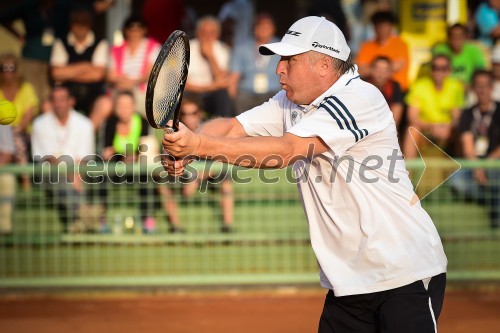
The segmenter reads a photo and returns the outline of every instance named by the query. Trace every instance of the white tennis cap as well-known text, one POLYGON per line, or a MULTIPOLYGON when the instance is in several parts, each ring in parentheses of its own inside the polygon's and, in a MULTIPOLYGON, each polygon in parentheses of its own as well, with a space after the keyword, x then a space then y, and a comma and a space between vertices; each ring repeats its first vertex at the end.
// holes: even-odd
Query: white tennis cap
POLYGON ((266 44, 259 46, 259 52, 263 55, 270 55, 277 54, 283 56, 290 56, 310 51, 315 51, 320 52, 341 60, 346 61, 350 54, 350 49, 341 30, 334 24, 323 17, 309 16, 296 21, 289 29, 283 37, 281 42, 266 44))

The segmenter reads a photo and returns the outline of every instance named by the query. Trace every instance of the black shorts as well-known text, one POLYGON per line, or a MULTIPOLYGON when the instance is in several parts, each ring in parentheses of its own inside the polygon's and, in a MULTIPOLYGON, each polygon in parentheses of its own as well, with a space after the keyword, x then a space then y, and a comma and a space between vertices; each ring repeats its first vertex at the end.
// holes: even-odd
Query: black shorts
POLYGON ((330 290, 327 294, 322 315, 320 319, 318 333, 341 333, 345 332, 368 333, 432 333, 437 332, 437 321, 442 308, 446 283, 446 273, 432 277, 427 288, 421 280, 415 282, 411 284, 390 290, 373 293, 338 297, 330 290))

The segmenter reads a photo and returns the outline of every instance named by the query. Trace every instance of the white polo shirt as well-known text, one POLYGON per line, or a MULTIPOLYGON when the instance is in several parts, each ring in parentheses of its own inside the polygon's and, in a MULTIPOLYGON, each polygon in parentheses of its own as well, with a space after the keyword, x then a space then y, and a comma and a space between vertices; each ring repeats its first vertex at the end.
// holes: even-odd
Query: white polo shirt
MULTIPOLYGON (((199 86, 211 85, 214 79, 209 63, 203 56, 201 52, 201 46, 199 40, 193 38, 190 42, 190 62, 187 83, 199 86)), ((228 71, 231 53, 229 47, 222 42, 217 40, 213 45, 213 51, 217 64, 222 71, 228 71)))
POLYGON ((302 137, 318 136, 332 149, 310 160, 298 161, 293 165, 302 202, 309 225, 311 243, 319 263, 321 285, 334 291, 336 296, 370 293, 396 288, 446 271, 447 260, 437 231, 431 219, 419 202, 412 206, 410 202, 414 193, 398 143, 396 127, 392 114, 381 92, 374 86, 360 79, 356 69, 345 74, 310 105, 300 106, 288 100, 283 90, 267 102, 236 117, 250 136, 281 136, 286 132, 302 137))

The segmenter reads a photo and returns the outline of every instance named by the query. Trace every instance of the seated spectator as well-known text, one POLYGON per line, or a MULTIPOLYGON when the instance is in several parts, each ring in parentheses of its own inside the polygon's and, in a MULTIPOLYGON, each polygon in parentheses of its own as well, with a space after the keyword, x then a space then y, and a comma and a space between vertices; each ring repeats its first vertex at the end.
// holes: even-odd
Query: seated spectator
POLYGON ((52 79, 56 82, 62 82, 70 89, 72 94, 75 98, 75 109, 85 115, 89 115, 94 102, 98 96, 104 94, 105 90, 105 81, 106 67, 108 60, 108 45, 106 41, 97 39, 92 30, 92 17, 90 12, 83 10, 72 11, 70 19, 70 32, 66 39, 57 39, 53 47, 50 62, 52 79))
MULTIPOLYGON (((0 236, 10 234, 12 231, 12 218, 14 199, 16 186, 15 177, 12 173, 0 172, 0 236)), ((14 142, 14 138, 12 128, 13 127, 0 125, 0 167, 13 163, 15 151, 14 142)))
POLYGON ((388 11, 380 11, 373 14, 371 19, 375 32, 375 39, 362 43, 355 63, 359 66, 359 73, 363 78, 371 76, 370 67, 373 60, 378 56, 385 56, 391 60, 392 66, 393 79, 400 84, 402 91, 406 91, 408 87, 408 79, 409 57, 408 49, 407 45, 402 38, 393 33, 394 25, 396 21, 392 13, 388 11))
MULTIPOLYGON (((114 113, 107 121, 105 127, 105 132, 104 149, 102 152, 103 161, 116 162, 133 163, 137 161, 141 139, 148 136, 149 126, 146 120, 139 115, 135 110, 135 103, 133 93, 126 91, 121 91, 115 96, 114 107, 114 113)), ((147 233, 153 231, 156 227, 156 221, 154 217, 154 202, 155 194, 150 191, 151 187, 148 187, 149 180, 147 174, 140 173, 139 182, 135 181, 133 174, 128 174, 121 177, 115 177, 110 180, 114 183, 129 183, 136 187, 140 183, 139 193, 140 215, 144 231, 147 233)), ((105 206, 107 202, 107 186, 101 186, 101 197, 105 206)))
POLYGON ((396 127, 399 128, 402 119, 403 111, 403 93, 398 83, 391 79, 392 74, 391 67, 391 62, 389 58, 381 56, 374 59, 372 62, 370 71, 371 75, 368 79, 368 81, 377 87, 381 91, 393 114, 394 119, 396 123, 396 127))
POLYGON ((487 46, 491 46, 495 44, 500 35, 500 1, 496 0, 487 0, 479 5, 476 11, 474 16, 477 27, 479 31, 478 39, 482 42, 487 46))
MULTIPOLYGON (((406 98, 408 106, 408 118, 409 126, 413 127, 428 137, 442 148, 446 148, 452 131, 452 127, 458 119, 460 111, 464 104, 464 88, 461 82, 451 77, 451 67, 450 60, 447 56, 441 55, 436 55, 431 62, 431 76, 418 79, 411 87, 406 98)), ((410 135, 405 135, 403 149, 406 158, 411 159, 417 157, 417 147, 426 142, 414 141, 410 135)))
MULTIPOLYGON (((34 121, 31 139, 33 158, 34 162, 47 162, 56 167, 61 163, 65 162, 69 165, 75 165, 85 158, 95 153, 94 133, 92 124, 88 118, 75 111, 74 106, 74 99, 68 87, 62 85, 55 86, 51 94, 51 104, 54 110, 43 114, 34 121)), ((79 175, 68 174, 66 179, 60 179, 56 182, 51 181, 49 173, 42 180, 47 192, 54 200, 58 207, 60 217, 64 230, 71 233, 84 231, 85 227, 80 220, 80 208, 83 190, 82 181, 79 175)))
POLYGON ((451 76, 460 80, 467 86, 470 84, 471 77, 476 70, 485 68, 486 62, 485 57, 481 50, 476 46, 467 42, 468 31, 466 26, 458 23, 449 27, 447 31, 447 40, 446 42, 435 45, 432 50, 433 55, 443 54, 449 57, 451 61, 452 72, 451 76))
MULTIPOLYGON (((473 75, 472 87, 478 98, 477 104, 463 111, 459 123, 460 144, 461 156, 467 160, 488 159, 500 159, 500 102, 492 100, 493 79, 492 72, 480 70, 473 75)), ((466 169, 462 168, 451 178, 453 190, 467 199, 477 201, 488 206, 491 228, 498 228, 500 224, 500 171, 496 169, 466 169)))
POLYGON ((204 17, 198 21, 197 26, 195 39, 190 40, 190 66, 185 90, 186 96, 199 101, 209 116, 215 116, 228 117, 232 115, 231 104, 228 93, 229 77, 228 71, 230 59, 230 50, 227 45, 218 40, 220 33, 220 23, 216 18, 210 17, 204 17))
MULTIPOLYGON (((234 203, 232 185, 232 181, 224 175, 214 175, 202 172, 191 176, 182 187, 182 195, 185 199, 191 196, 200 188, 201 181, 210 181, 215 182, 220 185, 221 196, 220 203, 222 214, 222 219, 220 228, 220 232, 227 233, 233 232, 233 211, 234 203)), ((196 103, 188 99, 183 99, 181 107, 180 121, 190 129, 195 131, 201 128, 203 119, 203 112, 196 103)), ((169 220, 173 225, 177 226, 181 224, 178 214, 177 204, 174 197, 172 189, 167 186, 162 186, 158 189, 164 199, 164 208, 169 220)))
POLYGON ((231 77, 230 94, 235 100, 236 113, 239 114, 267 101, 281 89, 279 79, 276 75, 276 67, 279 60, 279 56, 263 56, 257 51, 260 45, 278 41, 275 35, 275 24, 273 18, 267 14, 261 14, 256 17, 254 29, 254 38, 235 47, 231 63, 231 77))
MULTIPOLYGON (((13 123, 10 124, 13 128, 16 150, 14 162, 20 164, 28 164, 29 146, 31 126, 34 117, 38 111, 39 102, 35 91, 32 85, 24 80, 24 76, 22 75, 19 60, 15 55, 11 54, 0 56, 0 100, 5 99, 10 101, 15 105, 17 112, 17 116, 13 123)), ((26 189, 29 185, 27 177, 22 177, 23 185, 26 189)))

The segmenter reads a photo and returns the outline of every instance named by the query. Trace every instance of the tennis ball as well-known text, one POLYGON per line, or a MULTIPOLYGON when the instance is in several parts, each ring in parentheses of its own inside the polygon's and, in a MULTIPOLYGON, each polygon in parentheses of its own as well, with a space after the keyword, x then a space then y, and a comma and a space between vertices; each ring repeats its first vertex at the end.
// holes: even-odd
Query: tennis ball
POLYGON ((5 125, 11 124, 16 118, 17 114, 17 112, 14 104, 11 102, 7 100, 0 100, 0 124, 5 125))

